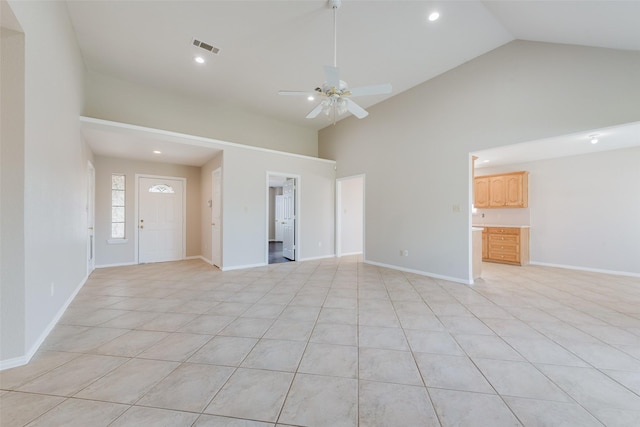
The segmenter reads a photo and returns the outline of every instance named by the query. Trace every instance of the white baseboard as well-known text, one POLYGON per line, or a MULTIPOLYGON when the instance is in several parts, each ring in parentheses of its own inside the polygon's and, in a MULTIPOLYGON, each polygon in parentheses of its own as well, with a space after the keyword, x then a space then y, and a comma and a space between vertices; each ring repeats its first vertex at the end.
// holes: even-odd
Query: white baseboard
POLYGON ((405 272, 417 274, 423 276, 431 277, 436 279, 440 279, 463 284, 468 285, 473 284, 473 281, 453 277, 445 276, 423 271, 411 269, 403 267, 381 263, 364 259, 363 263, 369 264, 377 266, 405 272))
POLYGON ((338 256, 340 257, 347 256, 361 255, 364 253, 361 251, 358 252, 342 253, 338 256))
POLYGON ((0 361, 0 371, 24 365, 28 363, 38 350, 55 326, 71 303, 85 284, 89 276, 85 276, 81 281, 74 291, 52 319, 36 341, 27 352, 25 355, 2 361, 0 361))
POLYGON ((125 263, 118 263, 110 264, 96 265, 95 267, 96 269, 101 268, 119 267, 124 266, 139 265, 135 262, 127 262, 125 263))
POLYGON ((210 260, 201 255, 196 255, 198 256, 193 256, 185 257, 184 260, 192 260, 199 259, 209 264, 213 264, 214 263, 210 260))
POLYGON ((228 266, 230 267, 225 266, 221 268, 221 271, 230 271, 235 270, 252 268, 261 267, 267 266, 269 264, 263 263, 259 263, 257 264, 244 265, 232 266, 228 266))
POLYGON ((336 255, 334 254, 328 254, 330 255, 326 255, 314 257, 307 257, 298 259, 295 261, 309 261, 325 259, 336 258, 336 255))
POLYGON ((531 261, 529 265, 533 265, 549 267, 566 269, 579 271, 592 272, 606 274, 622 276, 635 277, 640 277, 640 273, 628 272, 611 270, 591 268, 579 266, 566 265, 560 264, 547 263, 531 261))

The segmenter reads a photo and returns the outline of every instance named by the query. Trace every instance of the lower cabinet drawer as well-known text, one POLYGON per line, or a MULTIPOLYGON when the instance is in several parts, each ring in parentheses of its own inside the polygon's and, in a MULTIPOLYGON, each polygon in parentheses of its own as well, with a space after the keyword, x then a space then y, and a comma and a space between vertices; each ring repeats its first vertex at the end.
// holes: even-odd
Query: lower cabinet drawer
POLYGON ((488 259, 491 260, 507 262, 511 262, 518 263, 520 262, 520 258, 519 253, 491 253, 491 250, 488 259))

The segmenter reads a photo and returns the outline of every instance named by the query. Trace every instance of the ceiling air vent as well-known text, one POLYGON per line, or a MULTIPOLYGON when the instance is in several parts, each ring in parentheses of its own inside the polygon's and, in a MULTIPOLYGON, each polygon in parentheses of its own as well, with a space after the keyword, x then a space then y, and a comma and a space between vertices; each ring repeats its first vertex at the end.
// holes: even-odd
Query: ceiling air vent
POLYGON ((194 38, 192 44, 195 46, 205 50, 213 54, 218 54, 220 50, 220 49, 207 43, 194 38))

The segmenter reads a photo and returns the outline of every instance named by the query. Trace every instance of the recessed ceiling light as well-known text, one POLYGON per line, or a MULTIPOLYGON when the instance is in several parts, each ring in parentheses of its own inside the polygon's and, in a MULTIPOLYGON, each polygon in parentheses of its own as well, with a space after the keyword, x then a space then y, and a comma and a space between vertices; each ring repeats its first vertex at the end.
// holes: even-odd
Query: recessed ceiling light
POLYGON ((439 19, 440 15, 438 12, 433 12, 428 16, 428 20, 432 22, 433 22, 439 19))
POLYGON ((157 150, 154 150, 153 153, 156 154, 162 154, 162 152, 157 150))
POLYGON ((590 139, 591 144, 597 144, 599 140, 596 138, 600 135, 594 134, 589 136, 589 141, 590 139))
POLYGON ((313 101, 315 99, 314 96, 310 95, 309 95, 307 99, 310 101, 313 101))
POLYGON ((487 163, 491 161, 488 159, 486 159, 481 162, 483 163, 487 163))
POLYGON ((198 56, 194 58, 195 62, 200 63, 198 64, 203 64, 205 61, 203 57, 199 56, 198 56))

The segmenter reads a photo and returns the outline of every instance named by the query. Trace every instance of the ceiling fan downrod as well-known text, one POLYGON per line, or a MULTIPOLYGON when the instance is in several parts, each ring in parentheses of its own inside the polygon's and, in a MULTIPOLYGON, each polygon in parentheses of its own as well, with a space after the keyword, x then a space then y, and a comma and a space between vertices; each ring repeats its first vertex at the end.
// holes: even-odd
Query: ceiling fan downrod
POLYGON ((337 9, 341 6, 342 0, 328 0, 328 4, 333 10, 333 16, 334 38, 334 57, 333 66, 337 69, 337 9))

